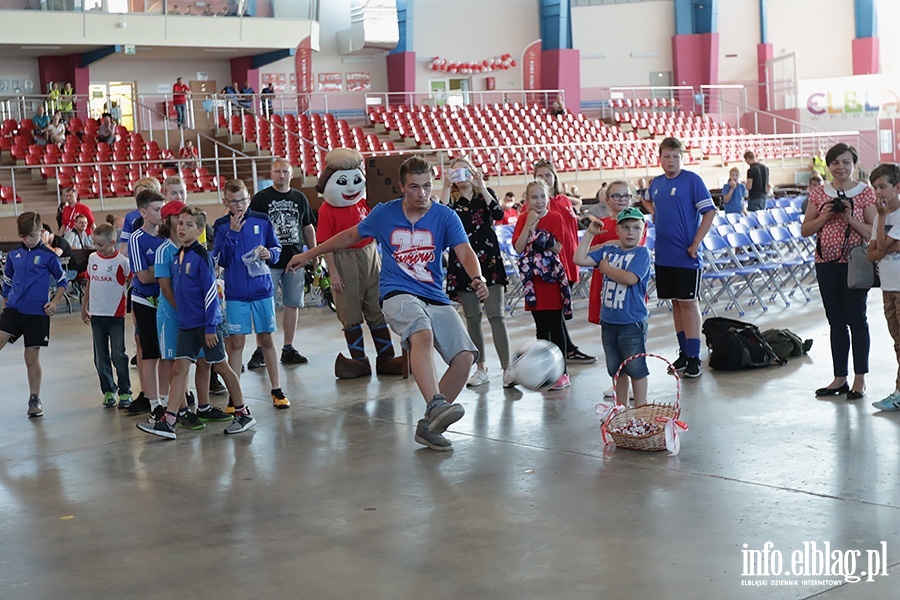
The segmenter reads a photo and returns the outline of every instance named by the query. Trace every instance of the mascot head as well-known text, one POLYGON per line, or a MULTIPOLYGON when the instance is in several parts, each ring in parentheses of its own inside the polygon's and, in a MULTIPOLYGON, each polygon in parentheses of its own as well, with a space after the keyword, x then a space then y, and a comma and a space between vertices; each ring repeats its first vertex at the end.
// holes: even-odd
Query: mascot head
POLYGON ((325 166, 317 182, 316 189, 331 206, 338 207, 352 206, 365 196, 366 186, 366 179, 362 168, 363 158, 361 154, 355 150, 347 148, 336 148, 327 153, 325 157, 325 166))

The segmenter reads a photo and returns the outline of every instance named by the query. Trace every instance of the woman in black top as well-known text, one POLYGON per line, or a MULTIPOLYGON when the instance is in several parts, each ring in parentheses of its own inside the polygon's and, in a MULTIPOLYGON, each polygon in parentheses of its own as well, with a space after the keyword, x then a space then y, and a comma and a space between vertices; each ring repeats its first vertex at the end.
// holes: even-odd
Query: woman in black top
MULTIPOLYGON (((482 174, 465 156, 454 159, 444 173, 441 202, 453 208, 462 221, 472 247, 479 259, 483 276, 487 283, 489 294, 484 301, 484 311, 490 324, 495 348, 498 354, 503 372, 503 383, 506 388, 513 384, 509 370, 509 338, 504 316, 506 275, 496 234, 493 228, 494 222, 503 219, 503 211, 493 190, 486 187, 482 174)), ((466 385, 473 387, 485 384, 489 380, 485 358, 481 304, 469 286, 471 280, 451 249, 447 275, 447 292, 451 299, 461 303, 465 314, 468 332, 479 352, 477 369, 466 385)))

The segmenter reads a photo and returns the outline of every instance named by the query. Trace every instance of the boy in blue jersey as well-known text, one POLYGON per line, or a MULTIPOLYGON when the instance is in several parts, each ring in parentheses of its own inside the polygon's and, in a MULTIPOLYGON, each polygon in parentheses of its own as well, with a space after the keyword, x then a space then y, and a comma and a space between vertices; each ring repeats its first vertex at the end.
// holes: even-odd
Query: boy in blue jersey
POLYGON ((225 185, 223 202, 230 212, 215 222, 214 258, 224 270, 227 332, 226 345, 232 370, 240 374, 246 335, 256 332, 257 347, 262 349, 270 382, 273 405, 279 409, 288 409, 291 403, 280 388, 278 362, 272 334, 276 329, 274 287, 268 268, 261 269, 261 263, 273 268, 279 260, 281 247, 271 222, 266 214, 248 210, 251 196, 242 180, 231 180, 225 185))
MULTIPOLYGON (((128 246, 131 236, 135 229, 135 222, 138 221, 138 229, 140 226, 140 211, 136 208, 125 215, 122 228, 119 239, 119 252, 128 257, 128 246)), ((136 198, 142 191, 149 190, 160 193, 161 189, 159 181, 153 177, 145 177, 134 183, 133 190, 136 198)))
POLYGON ((163 419, 149 423, 140 423, 136 426, 144 432, 170 439, 176 439, 175 427, 179 412, 186 409, 185 397, 190 366, 203 356, 222 378, 234 403, 235 412, 232 421, 223 432, 227 434, 236 434, 252 428, 255 423, 244 403, 237 376, 228 364, 223 339, 222 317, 219 305, 214 264, 210 255, 197 240, 206 227, 206 213, 195 207, 183 207, 179 218, 177 231, 181 247, 174 256, 171 266, 171 280, 174 304, 177 308, 178 328, 170 398, 163 419))
POLYGON ((703 239, 710 229, 715 214, 715 206, 708 190, 700 177, 692 172, 682 170, 683 145, 677 138, 663 139, 659 147, 660 164, 665 176, 656 177, 651 183, 643 203, 646 209, 653 214, 656 227, 655 261, 658 299, 672 299, 674 323, 679 346, 679 355, 673 367, 689 379, 701 376, 700 348, 701 313, 698 299, 702 267, 699 251, 703 239))
POLYGON ((26 212, 17 217, 17 231, 24 244, 9 252, 3 272, 2 295, 5 301, 5 307, 0 317, 0 349, 22 337, 25 345, 24 355, 30 394, 27 412, 29 418, 40 417, 44 415, 40 394, 42 371, 39 358, 40 348, 48 346, 50 330, 50 318, 67 287, 65 273, 56 254, 41 242, 42 224, 40 216, 33 212, 26 212), (55 293, 48 302, 48 291, 53 281, 56 285, 55 293))
POLYGON ((471 287, 480 301, 489 295, 485 279, 481 274, 480 262, 471 247, 460 219, 452 209, 431 200, 433 178, 431 164, 414 155, 400 166, 399 177, 404 198, 378 205, 361 223, 334 236, 322 244, 292 258, 287 269, 297 270, 319 255, 350 247, 366 237, 374 237, 383 248, 380 281, 381 302, 386 321, 400 337, 402 346, 409 350, 411 371, 427 405, 424 418, 418 421, 414 440, 438 452, 453 450, 452 443, 441 434, 466 413, 461 405, 453 403, 465 384, 478 353, 458 313, 443 290, 444 272, 441 253, 451 247, 472 280, 471 287), (449 367, 438 381, 433 356, 436 348, 449 367))
POLYGON ((132 234, 129 240, 129 261, 132 278, 131 302, 140 349, 138 372, 143 394, 149 401, 146 406, 141 406, 136 399, 129 408, 129 414, 138 414, 151 410, 158 416, 166 402, 161 397, 161 392, 168 392, 169 369, 165 361, 161 362, 156 317, 160 289, 154 273, 156 251, 164 240, 157 235, 162 220, 161 211, 166 199, 156 192, 146 190, 137 195, 136 201, 143 221, 141 227, 132 234))
MULTIPOLYGON (((619 245, 604 245, 590 252, 590 245, 594 236, 601 233, 603 223, 592 222, 575 251, 574 258, 577 265, 597 268, 603 276, 601 322, 603 343, 608 374, 613 378, 626 358, 646 352, 649 312, 646 302, 647 286, 649 279, 651 257, 649 249, 639 245, 644 232, 645 224, 643 213, 634 206, 619 212, 616 218, 619 245)), ((616 401, 620 404, 627 404, 629 380, 634 389, 634 403, 636 407, 646 403, 648 371, 645 358, 641 357, 628 363, 618 380, 616 388, 616 401)))

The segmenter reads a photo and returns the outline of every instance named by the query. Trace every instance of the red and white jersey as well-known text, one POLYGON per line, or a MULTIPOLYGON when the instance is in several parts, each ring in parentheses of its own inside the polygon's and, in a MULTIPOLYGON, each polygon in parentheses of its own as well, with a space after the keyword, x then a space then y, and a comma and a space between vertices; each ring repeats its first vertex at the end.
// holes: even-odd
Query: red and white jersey
POLYGON ((91 316, 103 316, 124 317, 126 304, 126 286, 129 273, 129 262, 128 258, 117 252, 112 256, 105 259, 95 252, 89 256, 88 261, 87 274, 90 286, 90 294, 88 311, 91 316))

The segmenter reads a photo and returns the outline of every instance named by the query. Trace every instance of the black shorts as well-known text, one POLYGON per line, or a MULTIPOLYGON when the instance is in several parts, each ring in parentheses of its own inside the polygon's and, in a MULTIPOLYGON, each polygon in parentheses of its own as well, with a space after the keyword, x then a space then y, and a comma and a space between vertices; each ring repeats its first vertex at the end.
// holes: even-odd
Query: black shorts
POLYGON ((657 265, 656 270, 657 298, 661 300, 667 299, 684 300, 696 300, 699 296, 699 289, 701 278, 701 269, 661 266, 657 265))
POLYGON ((20 337, 24 337, 24 344, 25 348, 34 347, 47 347, 49 343, 50 325, 50 317, 46 315, 36 315, 24 314, 12 308, 6 307, 0 315, 0 330, 10 335, 10 343, 14 342, 20 337))
POLYGON ((227 358, 224 346, 223 337, 224 328, 220 325, 217 329, 217 344, 211 348, 206 346, 205 327, 201 327, 185 330, 179 328, 174 359, 187 359, 194 363, 200 358, 204 358, 210 364, 224 362, 227 358))
POLYGON ((144 360, 150 360, 162 358, 159 346, 157 324, 156 317, 157 311, 156 307, 148 306, 139 302, 132 302, 132 308, 135 319, 135 332, 138 338, 142 353, 140 357, 144 360))

